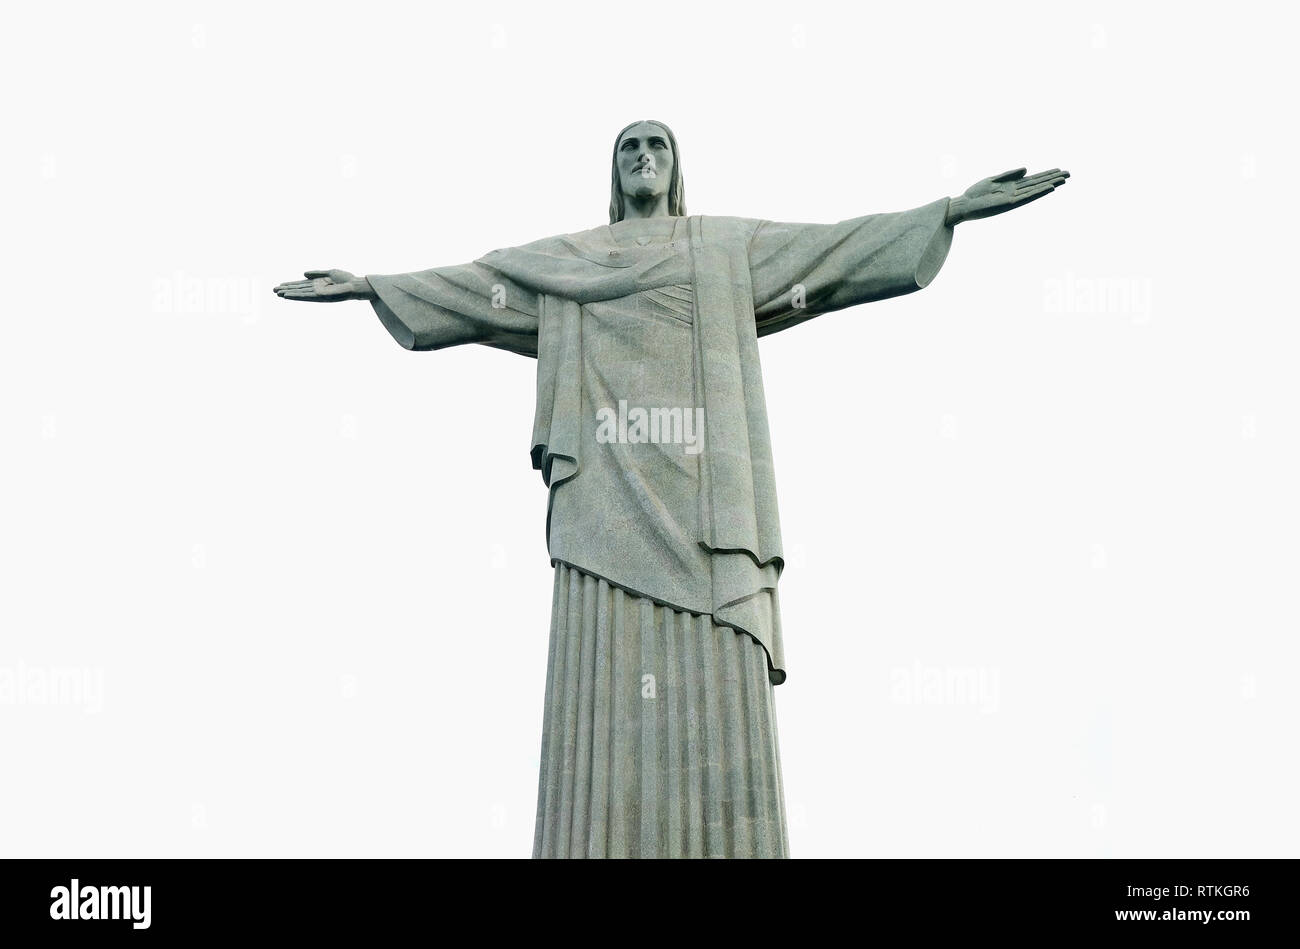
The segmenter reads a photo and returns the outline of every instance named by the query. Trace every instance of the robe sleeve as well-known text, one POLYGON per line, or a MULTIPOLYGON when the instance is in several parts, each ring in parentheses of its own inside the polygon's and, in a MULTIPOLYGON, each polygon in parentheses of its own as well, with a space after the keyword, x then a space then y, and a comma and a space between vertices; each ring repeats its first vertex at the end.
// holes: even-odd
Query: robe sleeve
POLYGON ((514 282, 480 260, 469 264, 437 268, 413 273, 366 276, 377 297, 371 301, 382 324, 400 345, 411 350, 430 350, 471 343, 478 343, 536 358, 539 320, 539 294, 514 282))
POLYGON ((949 199, 945 198, 909 211, 864 216, 829 225, 760 222, 748 243, 757 335, 779 331, 826 312, 913 292, 928 285, 942 266, 951 243, 953 228, 945 224, 949 199))

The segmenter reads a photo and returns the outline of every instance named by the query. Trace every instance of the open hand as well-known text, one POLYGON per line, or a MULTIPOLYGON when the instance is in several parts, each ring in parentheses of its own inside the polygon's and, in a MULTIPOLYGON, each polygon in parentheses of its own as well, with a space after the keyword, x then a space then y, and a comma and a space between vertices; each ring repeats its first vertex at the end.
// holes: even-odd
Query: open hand
POLYGON ((1018 168, 978 182, 966 190, 963 195, 951 199, 945 224, 954 225, 963 221, 992 216, 1027 204, 1052 192, 1070 177, 1069 172, 1057 169, 1026 176, 1026 168, 1018 168))
POLYGON ((274 291, 280 298, 318 302, 335 302, 352 299, 368 299, 373 297, 373 291, 364 277, 358 277, 344 270, 333 269, 308 271, 304 273, 305 280, 285 282, 275 287, 274 291))

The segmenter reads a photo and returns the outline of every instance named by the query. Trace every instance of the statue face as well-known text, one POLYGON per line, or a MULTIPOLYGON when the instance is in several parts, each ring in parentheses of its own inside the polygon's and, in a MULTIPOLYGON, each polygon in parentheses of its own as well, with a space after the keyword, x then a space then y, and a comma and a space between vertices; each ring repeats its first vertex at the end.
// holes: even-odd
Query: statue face
POLYGON ((667 194, 671 183, 674 159, 667 135, 662 128, 652 123, 642 122, 630 129, 621 137, 617 151, 617 160, 622 190, 625 196, 636 198, 649 198, 667 194))

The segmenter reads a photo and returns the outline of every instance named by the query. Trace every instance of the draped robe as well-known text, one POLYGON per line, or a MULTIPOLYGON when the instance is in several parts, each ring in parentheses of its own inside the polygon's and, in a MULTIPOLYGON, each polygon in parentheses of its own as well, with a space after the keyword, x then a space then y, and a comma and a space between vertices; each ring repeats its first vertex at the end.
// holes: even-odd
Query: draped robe
POLYGON ((909 211, 865 216, 833 224, 791 224, 721 216, 634 219, 492 252, 471 263, 404 274, 368 277, 378 318, 402 347, 421 351, 477 342, 537 359, 537 386, 530 459, 548 487, 547 544, 553 566, 566 565, 672 609, 703 615, 762 644, 772 685, 786 679, 777 585, 783 564, 774 477, 757 339, 828 311, 916 291, 930 283, 946 257, 952 237, 946 198, 909 211), (621 403, 648 409, 703 409, 703 429, 694 448, 681 441, 614 443, 598 438, 598 413, 621 403))

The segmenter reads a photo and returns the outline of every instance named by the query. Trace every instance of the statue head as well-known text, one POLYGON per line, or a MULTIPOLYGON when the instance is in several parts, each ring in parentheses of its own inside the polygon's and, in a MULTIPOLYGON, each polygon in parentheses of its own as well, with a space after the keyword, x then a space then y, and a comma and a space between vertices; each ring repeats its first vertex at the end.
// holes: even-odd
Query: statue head
POLYGON ((612 166, 612 187, 610 207, 610 224, 624 220, 628 201, 649 202, 666 197, 667 215, 672 216, 685 216, 684 186, 677 143, 670 129, 661 122, 647 120, 633 123, 621 130, 615 141, 612 166))

